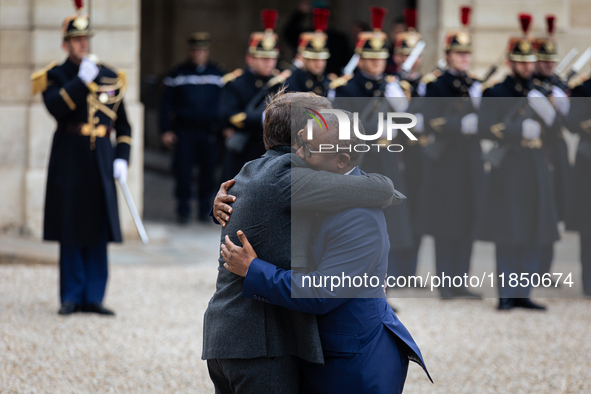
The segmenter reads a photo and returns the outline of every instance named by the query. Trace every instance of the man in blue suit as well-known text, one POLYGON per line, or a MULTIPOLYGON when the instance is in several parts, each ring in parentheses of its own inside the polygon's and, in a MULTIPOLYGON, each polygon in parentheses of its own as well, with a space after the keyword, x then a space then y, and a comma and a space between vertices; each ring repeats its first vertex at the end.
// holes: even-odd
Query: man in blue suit
MULTIPOLYGON (((301 361, 300 393, 360 392, 367 393, 401 393, 404 385, 409 359, 417 362, 428 374, 419 349, 408 331, 395 315, 385 299, 383 284, 387 269, 389 242, 383 211, 376 209, 355 208, 333 214, 318 214, 318 229, 309 248, 310 254, 309 272, 281 269, 258 258, 243 231, 237 231, 243 247, 237 247, 227 236, 221 252, 228 270, 245 278, 242 293, 244 297, 302 312, 316 314, 324 356, 325 366, 301 361), (328 277, 350 277, 353 284, 346 284, 346 279, 342 279, 342 286, 331 287, 332 279, 320 287, 313 286, 328 277), (363 285, 355 287, 355 278, 366 278, 363 285)), ((320 144, 332 144, 337 138, 336 122, 331 122, 332 116, 327 116, 328 130, 322 132, 315 127, 313 139, 308 140, 305 133, 300 134, 298 155, 313 169, 354 176, 363 174, 356 166, 361 156, 351 148, 351 153, 344 153, 350 146, 360 142, 354 136, 351 141, 338 140, 341 153, 322 154, 318 151, 320 144)))

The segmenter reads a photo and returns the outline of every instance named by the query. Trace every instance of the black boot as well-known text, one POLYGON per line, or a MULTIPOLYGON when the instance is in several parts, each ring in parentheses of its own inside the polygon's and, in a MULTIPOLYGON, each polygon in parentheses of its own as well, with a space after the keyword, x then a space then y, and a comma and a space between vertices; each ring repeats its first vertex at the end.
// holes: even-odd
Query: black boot
POLYGON ((110 316, 114 316, 115 314, 114 312, 106 308, 101 304, 87 304, 83 305, 81 310, 84 312, 95 313, 102 315, 110 316))
POLYGON ((74 313, 79 311, 79 307, 75 304, 72 302, 64 302, 58 312, 59 315, 70 315, 74 313))
POLYGON ((542 305, 534 303, 530 298, 515 298, 514 301, 514 306, 523 308, 528 309, 544 311, 546 310, 546 307, 542 305))
POLYGON ((515 307, 514 302, 515 299, 511 298, 501 298, 500 297, 499 302, 497 309, 502 311, 509 310, 515 307))

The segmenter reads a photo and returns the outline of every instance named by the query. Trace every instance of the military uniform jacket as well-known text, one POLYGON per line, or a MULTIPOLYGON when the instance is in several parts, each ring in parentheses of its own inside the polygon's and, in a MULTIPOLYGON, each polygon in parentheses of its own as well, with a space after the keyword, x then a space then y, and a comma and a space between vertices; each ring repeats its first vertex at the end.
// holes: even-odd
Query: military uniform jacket
POLYGON ((160 122, 160 128, 162 132, 168 131, 193 130, 198 131, 215 132, 215 125, 218 120, 219 96, 223 85, 222 70, 212 63, 207 64, 201 68, 196 66, 190 61, 186 61, 174 69, 163 81, 164 86, 160 122))
POLYGON ((57 120, 57 129, 53 138, 49 163, 46 190, 44 230, 44 239, 71 244, 86 245, 98 242, 107 227, 109 241, 122 242, 119 220, 116 191, 113 174, 113 163, 115 158, 129 160, 131 137, 131 132, 121 95, 126 91, 124 77, 101 64, 99 73, 94 82, 87 85, 77 75, 79 67, 68 59, 64 63, 46 71, 47 84, 43 94, 43 100, 49 112, 57 120), (108 136, 112 127, 117 132, 117 146, 113 146, 108 136))
MULTIPOLYGON (((390 248, 395 250, 413 247, 417 241, 413 227, 410 207, 408 199, 397 206, 388 207, 384 210, 390 241, 390 248)), ((372 151, 365 153, 359 166, 365 173, 379 173, 391 179, 396 189, 405 195, 407 194, 407 187, 402 170, 402 157, 400 153, 389 152, 382 148, 380 152, 372 151)), ((337 87, 335 91, 336 97, 350 97, 365 98, 359 101, 359 106, 355 110, 359 112, 368 102, 367 97, 384 97, 384 89, 387 83, 385 79, 376 80, 368 78, 358 71, 345 85, 337 87)), ((375 133, 375 130, 366 130, 367 133, 375 133)), ((368 143, 376 143, 376 141, 368 141, 368 143)))
POLYGON ((526 119, 538 120, 537 116, 527 104, 527 94, 533 87, 531 81, 521 81, 509 76, 504 81, 484 91, 483 98, 479 113, 479 132, 483 138, 494 140, 500 145, 496 149, 502 152, 503 158, 499 165, 493 166, 487 178, 478 230, 478 239, 509 245, 549 245, 558 239, 556 204, 554 200, 551 178, 546 157, 539 140, 522 140, 522 122, 526 119), (497 99, 510 96, 511 100, 497 99), (517 102, 515 98, 520 97, 524 100, 517 102))
POLYGON ((424 115, 425 131, 432 140, 425 148, 425 153, 417 221, 417 228, 420 233, 432 235, 437 238, 449 240, 464 240, 474 238, 477 213, 484 173, 479 139, 476 134, 466 135, 461 132, 461 121, 463 117, 476 111, 468 92, 475 80, 465 74, 456 76, 447 71, 436 79, 427 84, 424 115))
POLYGON ((578 134, 580 138, 575 161, 573 181, 573 186, 566 223, 568 229, 578 231, 591 232, 591 113, 589 109, 591 108, 591 80, 586 77, 584 82, 573 88, 572 93, 571 108, 569 114, 567 125, 570 131, 578 134))
MULTIPOLYGON (((554 193, 557 206, 557 211, 559 220, 564 220, 567 212, 567 206, 570 200, 570 193, 572 185, 572 168, 569 162, 567 146, 563 136, 562 128, 565 124, 564 116, 558 111, 553 126, 544 129, 544 134, 542 137, 544 149, 552 166, 554 193)), ((559 88, 566 92, 568 89, 559 79, 554 77, 546 78, 540 76, 534 75, 533 83, 535 88, 549 97, 554 86, 559 88)))
POLYGON ((253 100, 270 78, 265 78, 257 76, 251 70, 246 69, 242 75, 225 85, 222 91, 220 105, 220 119, 224 127, 231 127, 240 132, 246 133, 249 137, 249 139, 244 150, 244 162, 252 160, 261 156, 265 153, 265 149, 263 141, 263 134, 262 115, 265 109, 264 96, 255 103, 253 100))
POLYGON ((299 68, 298 68, 293 71, 291 76, 287 79, 285 83, 287 91, 298 92, 312 92, 320 96, 326 97, 328 92, 328 86, 330 81, 324 73, 317 76, 310 73, 299 68))

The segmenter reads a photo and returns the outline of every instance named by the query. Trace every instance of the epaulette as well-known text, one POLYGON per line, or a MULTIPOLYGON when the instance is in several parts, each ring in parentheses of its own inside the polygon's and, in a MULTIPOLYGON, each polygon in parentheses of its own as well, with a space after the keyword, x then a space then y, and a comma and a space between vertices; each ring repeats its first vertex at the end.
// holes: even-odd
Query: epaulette
POLYGON ((283 83, 292 75, 292 71, 290 69, 286 69, 271 79, 267 82, 267 86, 270 87, 274 86, 278 84, 283 83))
POLYGON ((47 80, 47 72, 56 66, 57 62, 54 61, 41 70, 36 72, 31 75, 32 90, 32 94, 35 95, 39 93, 44 92, 47 88, 48 83, 47 80))
POLYGON ((408 99, 412 94, 412 85, 406 80, 401 80, 400 82, 400 86, 408 99))
POLYGON ((482 82, 479 76, 474 73, 470 71, 466 75, 474 81, 482 82))
POLYGON ((587 75, 582 75, 572 80, 568 83, 568 87, 572 90, 586 82, 589 78, 589 76, 587 75))
POLYGON ((483 82, 481 88, 482 92, 483 92, 488 89, 493 87, 501 82, 501 81, 496 80, 492 79, 494 80, 489 79, 488 81, 483 82))
POLYGON ((340 77, 339 77, 332 81, 329 85, 329 89, 333 90, 343 86, 346 86, 348 82, 353 76, 352 74, 346 74, 340 77))
POLYGON ((441 71, 438 69, 437 69, 432 72, 424 76, 421 80, 424 84, 427 84, 433 82, 437 80, 440 75, 441 77, 441 71))
POLYGON ((392 83, 398 81, 398 78, 396 76, 392 75, 388 75, 383 79, 388 83, 392 83))
POLYGON ((243 74, 243 70, 239 68, 231 72, 226 74, 221 78, 224 85, 234 80, 243 74))

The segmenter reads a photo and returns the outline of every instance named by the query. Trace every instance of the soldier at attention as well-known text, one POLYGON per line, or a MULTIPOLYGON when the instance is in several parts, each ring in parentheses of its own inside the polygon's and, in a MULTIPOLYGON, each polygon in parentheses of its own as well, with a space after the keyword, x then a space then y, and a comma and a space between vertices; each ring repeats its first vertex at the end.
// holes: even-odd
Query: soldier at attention
POLYGON ((46 188, 44 227, 44 240, 60 242, 59 254, 61 315, 68 315, 79 311, 110 315, 115 314, 102 305, 108 277, 107 254, 107 242, 122 242, 118 211, 115 178, 126 182, 131 140, 131 131, 122 99, 127 87, 124 75, 96 62, 88 55, 90 31, 88 16, 81 14, 82 2, 78 1, 78 13, 64 20, 62 47, 69 57, 60 65, 53 63, 32 76, 33 93, 42 93, 47 109, 57 122, 50 155, 46 188), (110 134, 116 130, 116 147, 112 145, 110 134))

